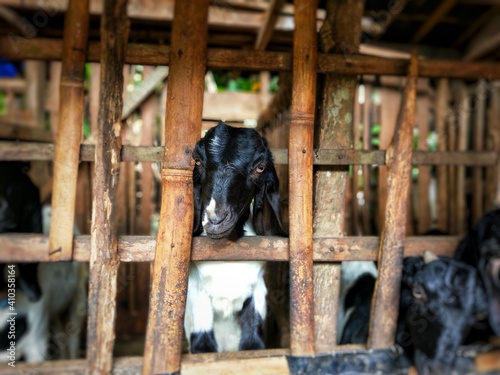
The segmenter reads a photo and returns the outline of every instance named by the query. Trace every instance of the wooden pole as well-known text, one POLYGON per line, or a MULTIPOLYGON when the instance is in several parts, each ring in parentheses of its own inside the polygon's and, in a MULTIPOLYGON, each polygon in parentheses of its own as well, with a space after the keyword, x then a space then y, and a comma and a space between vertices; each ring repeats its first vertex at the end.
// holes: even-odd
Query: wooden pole
POLYGON ((402 107, 399 117, 396 131, 393 142, 388 150, 387 161, 389 168, 388 196, 386 209, 387 213, 383 232, 381 237, 378 264, 379 271, 374 293, 370 321, 368 347, 373 348, 387 348, 394 344, 398 316, 400 287, 404 252, 404 244, 406 229, 407 202, 409 198, 409 186, 411 182, 411 158, 413 150, 413 130, 415 118, 416 95, 418 75, 418 61, 417 54, 413 53, 410 63, 402 107))
MULTIPOLYGON (((475 105, 474 103, 475 115, 473 141, 475 151, 482 151, 484 148, 485 131, 486 95, 486 83, 483 81, 479 81, 476 87, 475 94, 475 105)), ((473 183, 472 196, 472 222, 475 223, 479 221, 484 212, 484 168, 480 167, 475 167, 473 171, 472 179, 473 183)))
POLYGON ((115 335, 114 329, 116 313, 117 277, 119 262, 117 250, 116 207, 115 202, 120 168, 119 157, 121 146, 121 115, 123 104, 123 75, 122 70, 128 36, 129 24, 126 13, 127 0, 105 0, 101 20, 102 51, 101 62, 100 104, 98 116, 98 131, 95 152, 95 170, 93 188, 93 197, 89 291, 89 305, 87 345, 88 374, 105 374, 111 372, 113 361, 113 350, 115 335))
MULTIPOLYGON (((458 151, 466 151, 468 147, 470 110, 470 100, 465 83, 459 81, 458 85, 457 96, 457 101, 458 105, 457 110, 458 140, 457 145, 458 151)), ((466 235, 468 230, 467 219, 466 185, 466 166, 457 166, 456 187, 457 191, 455 199, 456 199, 456 222, 457 234, 462 235, 466 235)))
MULTIPOLYGON (((367 165, 363 165, 363 191, 364 205, 362 210, 363 224, 363 235, 368 235, 372 234, 371 225, 372 214, 371 205, 371 166, 367 165)), ((365 84, 365 95, 364 104, 362 105, 363 111, 363 150, 369 151, 371 148, 371 120, 370 111, 373 109, 371 97, 371 85, 365 84)))
POLYGON ((191 156, 194 145, 201 135, 201 129, 205 71, 206 67, 208 0, 194 0, 176 2, 172 33, 172 46, 170 56, 170 76, 168 84, 165 127, 165 152, 162 173, 162 199, 152 286, 150 297, 150 307, 146 338, 143 370, 143 374, 160 373, 179 373, 181 363, 181 347, 191 245, 193 218, 193 198, 192 171, 194 164, 191 156))
MULTIPOLYGON (((431 216, 429 194, 431 179, 429 166, 419 166, 418 183, 418 206, 414 208, 417 212, 418 222, 417 233, 422 234, 428 231, 431 227, 431 216)), ((419 130, 418 135, 418 149, 425 152, 428 152, 428 145, 427 141, 429 132, 429 105, 430 103, 428 95, 426 95, 421 97, 417 98, 416 109, 417 113, 416 116, 417 126, 419 130)), ((427 81, 425 85, 429 85, 427 81)))
POLYGON ((314 353, 314 312, 312 239, 313 235, 312 193, 313 171, 313 143, 317 65, 317 43, 316 20, 317 0, 296 0, 295 5, 297 10, 294 15, 295 25, 293 52, 293 79, 290 136, 289 142, 290 198, 289 210, 290 220, 290 289, 291 305, 290 309, 291 327, 291 355, 310 355, 314 353))
MULTIPOLYGON (((324 79, 321 95, 321 112, 315 135, 317 148, 338 149, 353 149, 353 121, 355 96, 358 80, 356 76, 346 76, 327 74, 324 79)), ((319 167, 315 173, 314 196, 314 236, 346 236, 346 200, 349 175, 349 166, 334 167, 319 167)), ((336 346, 336 333, 341 271, 339 264, 314 264, 314 315, 316 352, 331 352, 336 346)), ((345 53, 347 59, 358 52, 361 35, 361 20, 364 8, 364 1, 356 0, 341 1, 336 0, 327 2, 327 16, 322 28, 330 30, 330 33, 321 33, 321 44, 325 53, 329 45, 335 46, 332 52, 345 53)))
POLYGON ((63 58, 60 87, 59 115, 58 120, 52 194, 52 202, 49 253, 54 259, 63 260, 70 260, 72 256, 72 250, 74 219, 80 143, 82 138, 84 103, 84 89, 83 85, 89 22, 89 0, 70 0, 66 14, 63 44, 63 58))
MULTIPOLYGON (((448 112, 448 80, 444 79, 438 80, 436 111, 436 129, 438 146, 438 150, 442 152, 447 150, 448 139, 447 134, 446 119, 448 112)), ((437 182, 438 186, 437 203, 437 215, 438 227, 442 232, 447 232, 449 227, 448 224, 448 178, 447 167, 443 166, 437 166, 437 182)))
POLYGON ((486 209, 489 210, 500 205, 500 88, 494 86, 491 90, 491 96, 488 120, 487 141, 488 139, 487 145, 488 149, 496 152, 496 165, 487 169, 486 176, 486 187, 485 191, 486 201, 486 209))

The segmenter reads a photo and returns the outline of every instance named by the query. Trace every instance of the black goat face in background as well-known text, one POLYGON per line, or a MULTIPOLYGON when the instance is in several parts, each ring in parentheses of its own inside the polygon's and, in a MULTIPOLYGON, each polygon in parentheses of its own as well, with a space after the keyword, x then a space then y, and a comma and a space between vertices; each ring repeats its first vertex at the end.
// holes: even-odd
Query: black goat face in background
POLYGON ((195 212, 194 233, 198 234, 205 230, 206 234, 212 238, 234 237, 238 238, 243 235, 243 227, 250 214, 250 207, 253 199, 253 226, 257 235, 284 234, 280 216, 279 187, 271 153, 267 146, 267 142, 254 129, 235 128, 220 122, 217 126, 209 130, 201 140, 197 142, 193 155, 196 165, 193 176, 194 182, 194 190, 195 212))
POLYGON ((410 334, 413 347, 415 364, 420 374, 451 374, 455 364, 457 349, 464 340, 472 327, 480 318, 485 316, 487 308, 486 297, 475 268, 461 262, 450 259, 425 256, 426 258, 415 257, 405 260, 401 305, 406 317, 406 327, 410 334), (405 289, 411 291, 411 297, 404 295, 405 289))
POLYGON ((500 210, 498 209, 488 213, 482 217, 473 230, 460 244, 455 257, 477 268, 487 294, 489 308, 488 315, 488 320, 491 328, 496 335, 500 337, 500 210))

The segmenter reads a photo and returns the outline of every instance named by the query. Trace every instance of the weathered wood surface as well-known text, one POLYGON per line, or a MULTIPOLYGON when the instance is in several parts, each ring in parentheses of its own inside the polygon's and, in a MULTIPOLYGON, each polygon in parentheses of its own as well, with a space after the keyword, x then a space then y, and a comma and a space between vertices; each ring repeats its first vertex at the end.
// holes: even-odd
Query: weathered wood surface
POLYGON ((50 237, 48 251, 51 257, 60 260, 70 260, 72 255, 72 243, 79 158, 80 144, 83 132, 84 102, 84 75, 89 23, 89 0, 70 0, 65 18, 65 24, 63 44, 63 53, 59 100, 59 111, 54 162, 51 213, 50 237))
MULTIPOLYGON (((436 103, 435 107, 436 113, 436 132, 439 152, 444 152, 448 149, 447 128, 448 103, 449 97, 449 84, 447 79, 440 79, 438 82, 436 103)), ((447 167, 443 166, 437 166, 437 217, 438 229, 447 233, 449 227, 448 218, 449 205, 448 204, 448 174, 447 167)))
POLYGON ((255 50, 265 50, 269 41, 270 40, 275 29, 276 22, 280 13, 281 9, 284 4, 284 0, 272 0, 269 4, 264 16, 264 20, 263 24, 259 30, 255 44, 255 50))
MULTIPOLYGON (((431 183, 431 173, 429 165, 419 165, 418 182, 418 206, 413 208, 416 212, 415 215, 418 221, 416 231, 417 234, 425 234, 431 227, 432 222, 431 215, 430 193, 431 183)), ((427 95, 422 97, 417 97, 416 108, 416 126, 418 129, 418 149, 424 152, 428 152, 428 145, 430 108, 430 100, 427 95)), ((428 79, 425 84, 429 84, 428 79)))
POLYGON ((170 75, 167 95, 165 125, 165 149, 162 173, 162 199, 150 297, 150 304, 142 374, 148 375, 152 373, 176 373, 180 371, 183 328, 192 235, 193 216, 193 192, 192 171, 194 164, 191 154, 194 146, 201 134, 202 115, 208 27, 208 0, 176 1, 172 33, 172 48, 170 52, 170 75))
MULTIPOLYGON (((438 151, 434 152, 424 151, 414 151, 412 158, 412 165, 439 165, 492 166, 497 165, 498 154, 494 151, 481 151, 455 152, 438 151)), ((386 161, 386 150, 374 150, 370 151, 347 149, 315 149, 313 163, 317 165, 385 165, 386 161)), ((0 160, 54 160, 54 145, 50 143, 0 141, 0 160)), ((154 162, 164 162, 164 147, 158 146, 138 146, 122 145, 119 157, 119 161, 154 162)), ((80 149, 80 161, 95 161, 95 145, 83 144, 80 149)), ((271 149, 276 164, 288 164, 288 149, 271 149)))
POLYGON ((409 198, 411 179, 411 157, 413 149, 413 130, 415 119, 416 91, 419 69, 417 56, 415 51, 410 63, 403 101, 393 142, 388 150, 388 194, 384 229, 381 236, 378 260, 378 275, 373 297, 370 321, 368 345, 371 348, 387 348, 394 344, 398 316, 400 287, 404 252, 404 242, 406 234, 407 206, 409 198))
MULTIPOLYGON (((473 130, 473 150, 479 152, 484 150, 486 110, 486 83, 480 80, 477 84, 474 97, 475 102, 474 105, 475 112, 473 130)), ((484 168, 480 167, 475 167, 472 172, 472 207, 471 211, 472 219, 474 223, 478 222, 484 213, 484 168)))
MULTIPOLYGON (((464 151, 468 149, 469 133, 469 123, 471 106, 467 88, 463 82, 459 82, 455 90, 456 94, 456 101, 457 103, 455 116, 457 116, 456 124, 457 126, 457 151, 464 151)), ((461 165, 457 167, 456 184, 456 194, 454 198, 456 201, 456 217, 455 215, 457 235, 465 235, 468 231, 467 213, 469 204, 467 203, 466 192, 466 170, 465 166, 461 165)))
MULTIPOLYGON (((214 68, 252 70, 288 71, 292 70, 292 59, 290 53, 282 52, 271 52, 248 50, 210 49, 207 52, 207 67, 214 68)), ((318 54, 318 73, 359 74, 394 75, 405 76, 407 71, 408 60, 402 59, 394 59, 362 55, 336 55, 318 54)), ((447 78, 464 78, 475 79, 482 77, 493 80, 500 78, 500 64, 495 62, 468 62, 453 60, 420 60, 420 77, 447 78)), ((62 54, 62 42, 58 40, 41 38, 26 39, 14 47, 8 37, 0 37, 0 48, 5 58, 14 61, 29 59, 48 60, 61 60, 62 54)), ((168 65, 170 61, 169 54, 170 46, 160 45, 136 44, 130 43, 127 50, 126 63, 148 65, 168 65)), ((90 42, 87 52, 87 62, 99 62, 100 47, 98 42, 90 42)))
MULTIPOLYGON (((355 76, 343 76, 335 74, 326 74, 323 78, 321 93, 321 109, 315 135, 315 148, 353 150, 353 121, 355 94, 359 79, 355 76)), ((314 236, 343 236, 347 235, 346 200, 349 177, 349 166, 321 167, 315 172, 314 191, 314 236)), ((315 264, 314 269, 314 293, 315 345, 316 353, 331 352, 336 348, 337 324, 341 271, 340 264, 315 264)), ((322 51, 355 55, 358 51, 361 37, 361 20, 364 8, 364 1, 356 0, 341 1, 335 0, 327 3, 327 15, 320 31, 322 51)))
POLYGON ((98 116, 98 126, 97 143, 95 149, 95 169, 93 187, 93 196, 89 290, 89 306, 87 340, 87 374, 103 374, 111 372, 113 361, 113 350, 115 335, 117 280, 119 261, 117 249, 116 207, 115 203, 120 169, 119 156, 121 145, 121 115, 123 104, 123 77, 122 73, 129 26, 126 13, 127 0, 105 0, 101 20, 102 49, 101 62, 100 106, 98 116))
MULTIPOLYGON (((289 261, 288 239, 280 237, 245 237, 236 242, 221 240, 212 240, 208 238, 193 238, 191 260, 256 260, 289 261)), ((313 239, 313 258, 315 262, 333 262, 353 260, 376 260, 380 241, 379 237, 365 236, 367 237, 318 237, 313 239)), ((51 260, 43 250, 48 244, 48 236, 29 234, 2 234, 0 238, 0 262, 47 262, 51 260)), ((149 236, 119 236, 117 243, 118 256, 121 262, 150 262, 154 260, 154 251, 156 244, 156 238, 149 236)), ((405 256, 422 255, 426 249, 439 255, 452 256, 461 237, 444 236, 434 237, 430 236, 416 237, 408 237, 405 241, 405 256)), ((90 236, 75 236, 74 243, 74 261, 88 262, 90 258, 90 236)))
POLYGON ((293 49, 293 77, 289 147, 289 208, 290 226, 289 230, 290 254, 290 286, 291 355, 314 355, 314 299, 313 276, 313 212, 312 208, 313 188, 313 144, 316 86, 317 41, 316 18, 317 0, 295 0, 295 6, 301 11, 294 14, 295 26, 293 49))

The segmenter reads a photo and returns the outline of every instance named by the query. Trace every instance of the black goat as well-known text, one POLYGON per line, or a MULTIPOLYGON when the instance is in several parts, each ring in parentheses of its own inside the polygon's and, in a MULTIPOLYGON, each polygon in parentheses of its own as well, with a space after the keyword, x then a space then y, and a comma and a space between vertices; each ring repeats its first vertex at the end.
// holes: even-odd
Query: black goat
MULTIPOLYGON (((78 354, 81 324, 85 316, 86 299, 84 281, 86 276, 80 271, 78 263, 64 262, 41 263, 0 264, 0 348, 5 354, 0 357, 0 363, 8 363, 12 365, 21 358, 29 362, 39 362, 47 359, 50 354, 59 358, 71 357, 76 358, 78 354), (60 324, 59 316, 64 312, 68 312, 69 323, 66 327, 72 326, 63 332, 57 332, 55 345, 49 354, 49 329, 52 321, 60 324)), ((27 164, 14 162, 0 162, 0 233, 42 233, 42 213, 38 190, 25 173, 27 164)))
MULTIPOLYGON (((455 255, 455 259, 460 260, 476 268, 480 276, 487 295, 489 308, 488 315, 488 320, 491 330, 498 336, 500 336, 500 208, 490 212, 483 216, 470 233, 460 244, 455 255)), ((491 331, 486 328, 484 334, 488 335, 491 331)))
MULTIPOLYGON (((234 128, 221 122, 209 131, 196 145, 193 155, 196 165, 193 176, 194 184, 195 217, 193 231, 195 235, 205 234, 214 239, 227 238, 235 240, 244 235, 284 235, 280 212, 279 187, 272 156, 265 140, 254 129, 234 128)), ((246 262, 192 262, 190 267, 185 322, 185 329, 192 353, 257 349, 265 348, 259 332, 266 314, 266 298, 267 290, 263 278, 265 262, 260 261, 246 262)))
POLYGON ((444 258, 439 258, 430 253, 426 253, 424 257, 416 257, 405 259, 404 265, 399 318, 396 342, 404 348, 409 357, 413 359, 420 375, 441 374, 452 374, 456 370, 457 350, 464 341, 471 329, 486 313, 487 308, 486 295, 481 287, 478 275, 474 268, 456 260, 444 258))

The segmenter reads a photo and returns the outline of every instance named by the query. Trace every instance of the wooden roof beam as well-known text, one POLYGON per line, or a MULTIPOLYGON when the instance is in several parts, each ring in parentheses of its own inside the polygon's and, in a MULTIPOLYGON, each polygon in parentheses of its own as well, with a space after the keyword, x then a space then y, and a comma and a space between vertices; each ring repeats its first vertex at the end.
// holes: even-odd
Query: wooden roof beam
POLYGON ((430 16, 427 21, 423 24, 415 34, 412 39, 412 43, 419 43, 448 13, 456 4, 458 0, 443 0, 441 3, 430 16))
POLYGON ((277 20, 284 3, 284 0, 272 0, 267 9, 264 18, 264 22, 258 33, 257 39, 255 45, 255 50, 265 50, 271 38, 274 31, 277 20))
MULTIPOLYGON (((474 34, 483 26, 487 23, 496 15, 500 12, 500 5, 490 8, 484 12, 456 39, 452 46, 452 47, 456 48, 460 46, 473 37, 474 34)), ((497 2, 500 4, 500 1, 497 2)))

